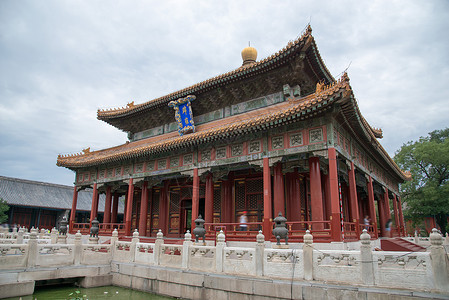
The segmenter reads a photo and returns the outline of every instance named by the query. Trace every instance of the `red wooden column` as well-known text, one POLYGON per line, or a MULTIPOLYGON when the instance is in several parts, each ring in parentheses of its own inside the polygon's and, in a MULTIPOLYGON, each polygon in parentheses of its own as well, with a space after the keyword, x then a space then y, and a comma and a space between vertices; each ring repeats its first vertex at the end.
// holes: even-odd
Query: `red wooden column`
POLYGON ((341 219, 339 190, 339 186, 337 168, 337 163, 336 148, 328 148, 329 170, 329 177, 331 213, 331 235, 333 241, 342 241, 341 219))
POLYGON ((133 199, 134 191, 133 178, 130 178, 129 181, 128 186, 127 203, 126 207, 125 224, 125 235, 130 236, 131 234, 132 211, 133 205, 133 199))
POLYGON ((126 223, 126 214, 128 202, 128 193, 125 194, 124 208, 123 223, 126 223))
POLYGON ((394 200, 395 201, 397 201, 397 206, 398 218, 398 222, 395 224, 398 224, 399 230, 399 235, 401 236, 405 236, 405 229, 404 218, 402 214, 402 208, 401 201, 401 197, 396 197, 396 194, 393 194, 394 200))
POLYGON ((147 219, 148 213, 147 215, 148 207, 148 182, 144 181, 142 186, 141 197, 140 210, 139 223, 139 227, 138 231, 140 236, 144 236, 146 235, 147 227, 147 219))
POLYGON ((263 229, 263 233, 266 239, 270 240, 272 233, 272 220, 273 212, 272 214, 271 191, 271 176, 269 162, 269 158, 264 156, 263 161, 263 179, 264 201, 264 206, 263 229))
POLYGON ((93 189, 92 202, 90 218, 90 225, 92 225, 92 221, 97 217, 98 201, 98 196, 97 183, 94 183, 93 189))
POLYGON ((112 197, 111 188, 109 185, 106 190, 106 196, 104 214, 103 223, 111 223, 111 207, 112 197))
MULTIPOLYGON (((322 189, 320 169, 319 158, 317 157, 310 157, 309 160, 310 192, 311 198, 311 205, 312 221, 324 221, 323 210, 323 206, 322 189)), ((319 230, 325 229, 323 223, 313 224, 312 229, 319 230)), ((338 188, 337 190, 337 198, 338 196, 338 188)))
POLYGON ((69 225, 70 232, 74 233, 73 227, 75 222, 76 214, 77 201, 78 193, 77 188, 78 187, 74 186, 73 196, 72 203, 72 207, 70 217, 70 227, 69 225))
POLYGON ((287 198, 287 204, 288 202, 287 210, 287 214, 286 218, 291 221, 301 221, 301 210, 300 187, 300 182, 299 175, 297 169, 294 170, 296 171, 286 174, 287 198))
POLYGON ((284 187, 284 180, 282 170, 282 163, 278 162, 274 167, 273 187, 274 191, 273 195, 274 201, 273 200, 274 212, 275 216, 277 216, 280 211, 285 218, 285 208, 284 187))
POLYGON ((169 186, 170 182, 167 180, 165 180, 162 189, 160 190, 159 207, 159 229, 161 229, 165 236, 168 232, 168 228, 169 204, 169 186))
POLYGON ((119 196, 117 192, 115 192, 114 195, 113 199, 112 212, 111 219, 111 223, 117 223, 118 206, 119 202, 119 196))
POLYGON ((375 209, 373 184, 371 176, 367 175, 367 181, 368 197, 369 209, 371 221, 371 225, 373 225, 374 229, 374 233, 376 240, 378 237, 378 235, 377 222, 375 209))
POLYGON ((378 210, 380 226, 380 233, 382 237, 386 237, 385 222, 386 224, 386 212, 385 205, 386 207, 385 201, 385 197, 384 195, 383 199, 379 199, 378 204, 378 210))
POLYGON ((321 178, 324 192, 323 194, 324 214, 324 220, 330 220, 331 218, 331 204, 330 187, 329 174, 321 174, 321 178))
POLYGON ((228 180, 223 180, 222 183, 222 192, 221 197, 222 195, 222 201, 221 206, 222 204, 221 222, 227 223, 231 223, 234 222, 232 215, 233 208, 232 207, 232 187, 233 181, 232 174, 228 174, 228 180))
POLYGON ((209 173, 206 178, 205 195, 205 214, 204 219, 206 223, 212 223, 213 221, 213 201, 214 191, 213 174, 209 173))
MULTIPOLYGON (((390 218, 391 220, 391 213, 389 197, 389 193, 388 188, 385 188, 384 199, 384 204, 385 202, 384 209, 384 216, 385 216, 384 220, 384 224, 382 224, 385 228, 386 223, 390 218)), ((390 236, 387 237, 391 237, 391 224, 390 226, 390 236)))
POLYGON ((199 196, 200 182, 198 174, 198 168, 194 168, 192 193, 193 191, 192 200, 192 218, 191 225, 192 231, 195 227, 195 223, 194 221, 198 218, 199 210, 199 196))
POLYGON ((399 236, 401 236, 401 224, 399 222, 399 215, 397 201, 396 195, 393 192, 393 203, 394 217, 396 228, 396 230, 399 236))
POLYGON ((353 162, 351 162, 350 165, 350 169, 348 173, 349 181, 349 189, 350 215, 352 220, 350 220, 356 224, 356 233, 359 238, 360 234, 360 225, 359 227, 360 221, 359 209, 358 205, 357 192, 355 174, 355 167, 353 162))

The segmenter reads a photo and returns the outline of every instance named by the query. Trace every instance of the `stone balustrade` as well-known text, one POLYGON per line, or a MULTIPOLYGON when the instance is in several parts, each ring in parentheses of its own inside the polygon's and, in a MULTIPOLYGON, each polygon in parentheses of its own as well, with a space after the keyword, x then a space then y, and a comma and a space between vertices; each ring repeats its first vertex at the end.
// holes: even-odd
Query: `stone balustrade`
POLYGON ((112 266, 122 263, 133 263, 137 265, 165 267, 220 274, 257 276, 261 278, 315 281, 341 284, 390 288, 398 288, 427 292, 449 293, 448 257, 443 248, 443 238, 435 230, 430 237, 431 247, 429 252, 397 252, 373 251, 369 235, 365 231, 361 236, 361 250, 319 250, 314 248, 312 235, 308 232, 304 237, 304 242, 299 249, 269 248, 265 246, 263 234, 259 233, 254 247, 227 247, 222 232, 218 235, 216 246, 211 246, 193 242, 188 232, 182 245, 164 244, 163 234, 159 231, 156 243, 140 243, 137 230, 135 231, 131 242, 118 241, 117 232, 113 233, 111 244, 81 244, 81 233, 75 234, 75 244, 38 244, 37 233, 31 232, 28 244, 0 243, 0 269, 34 268, 56 266, 100 264, 111 265, 112 272, 120 272, 112 266))

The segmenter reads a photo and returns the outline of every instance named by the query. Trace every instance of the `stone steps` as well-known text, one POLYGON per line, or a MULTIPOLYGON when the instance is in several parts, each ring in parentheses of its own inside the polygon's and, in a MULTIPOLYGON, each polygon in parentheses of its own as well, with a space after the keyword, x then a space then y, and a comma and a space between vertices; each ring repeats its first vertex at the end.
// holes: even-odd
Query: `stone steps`
POLYGON ((387 239, 382 239, 381 242, 381 249, 384 251, 398 251, 417 252, 422 252, 426 250, 427 249, 423 247, 411 242, 405 240, 401 238, 391 238, 387 239))

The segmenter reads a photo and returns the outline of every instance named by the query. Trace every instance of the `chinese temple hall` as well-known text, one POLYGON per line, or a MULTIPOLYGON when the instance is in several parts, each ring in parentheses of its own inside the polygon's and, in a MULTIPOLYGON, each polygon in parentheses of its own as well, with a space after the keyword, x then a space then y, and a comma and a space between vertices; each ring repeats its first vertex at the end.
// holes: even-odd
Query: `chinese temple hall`
POLYGON ((356 241, 365 227, 373 239, 387 235, 404 236, 404 225, 398 184, 410 178, 394 162, 381 145, 382 131, 371 127, 361 114, 347 74, 335 80, 324 64, 309 26, 300 37, 275 54, 258 61, 256 48, 248 47, 242 51, 243 64, 236 69, 164 96, 139 104, 132 102, 121 108, 97 111, 97 118, 127 133, 129 141, 116 147, 95 151, 88 149, 79 154, 58 156, 56 164, 76 172, 70 223, 71 233, 88 225, 74 222, 78 191, 89 187, 94 189, 90 222, 97 216, 99 194, 105 194, 105 211, 99 234, 110 234, 115 227, 121 236, 129 236, 137 228, 140 236, 155 237, 160 228, 166 237, 181 238, 187 230, 192 230, 199 215, 203 216, 208 239, 215 239, 216 231, 223 230, 228 240, 254 240, 260 229, 267 239, 272 239, 273 221, 280 212, 287 219, 288 241, 301 242, 307 228, 311 231, 315 242, 356 241), (125 198, 125 214, 123 223, 116 223, 118 201, 125 198), (239 219, 244 212, 247 217, 247 227, 240 226, 239 219), (391 218, 393 222, 391 233, 385 230, 385 223, 391 218))

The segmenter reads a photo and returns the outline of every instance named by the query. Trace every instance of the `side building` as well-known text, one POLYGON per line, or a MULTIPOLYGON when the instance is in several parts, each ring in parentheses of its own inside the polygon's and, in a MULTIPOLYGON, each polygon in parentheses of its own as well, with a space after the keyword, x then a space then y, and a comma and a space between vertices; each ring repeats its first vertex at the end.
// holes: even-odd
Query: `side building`
MULTIPOLYGON (((242 51, 243 64, 236 69, 159 98, 140 104, 129 103, 123 108, 97 111, 97 118, 127 133, 130 141, 112 148, 95 151, 85 150, 80 154, 58 156, 57 165, 75 171, 74 206, 78 188, 93 188, 91 219, 97 215, 97 193, 106 195, 106 210, 110 209, 113 199, 122 195, 126 197, 124 224, 120 234, 130 236, 132 229, 138 229, 141 236, 155 236, 159 229, 168 237, 180 237, 194 226, 194 220, 200 215, 204 218, 208 236, 213 238, 217 230, 225 230, 227 238, 238 240, 253 239, 260 229, 267 238, 272 238, 273 219, 280 213, 286 217, 290 241, 301 241, 306 229, 312 230, 315 240, 320 242, 356 240, 363 229, 367 228, 373 238, 388 234, 384 226, 388 219, 393 219, 393 235, 404 235, 404 226, 398 184, 408 179, 408 175, 401 171, 381 145, 382 131, 371 127, 360 112, 346 72, 337 81, 330 73, 321 58, 310 25, 300 37, 275 54, 257 62, 257 50, 249 46, 242 51), (246 214, 248 221, 247 231, 241 231, 238 223, 242 214, 246 214)), ((110 212, 105 212, 104 223, 110 223, 110 212)), ((71 229, 78 227, 71 217, 71 229)))
MULTIPOLYGON (((34 227, 42 229, 51 229, 54 227, 59 227, 59 223, 64 216, 69 217, 70 212, 73 200, 73 187, 43 182, 0 176, 0 198, 4 199, 9 206, 9 211, 8 224, 10 227, 19 226, 24 226, 28 228, 34 227)), ((75 218, 77 223, 85 224, 89 224, 90 220, 90 212, 93 192, 91 189, 78 192, 78 203, 75 218)), ((100 205, 98 218, 102 221, 102 213, 104 210, 105 196, 99 198, 100 205)), ((123 203, 118 217, 122 220, 123 210, 123 203)))

